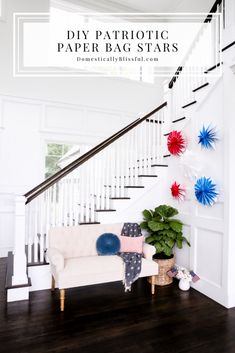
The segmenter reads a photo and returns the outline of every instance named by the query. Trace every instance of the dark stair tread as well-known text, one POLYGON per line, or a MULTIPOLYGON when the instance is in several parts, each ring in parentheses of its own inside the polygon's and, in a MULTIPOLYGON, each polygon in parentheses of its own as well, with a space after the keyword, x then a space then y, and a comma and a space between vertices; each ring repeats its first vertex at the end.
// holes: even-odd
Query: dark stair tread
MULTIPOLYGON (((175 123, 186 119, 186 117, 183 117, 172 121, 172 123, 175 123)), ((196 101, 195 100, 195 102, 196 102, 196 101)))
POLYGON ((96 224, 100 224, 100 222, 82 222, 80 223, 79 224, 79 225, 83 225, 96 224))
POLYGON ((155 177, 155 178, 159 176, 155 175, 146 175, 142 174, 144 175, 138 175, 138 177, 155 177))
POLYGON ((29 267, 38 266, 49 265, 49 262, 45 260, 43 261, 45 262, 33 262, 27 263, 28 268, 29 267))
POLYGON ((126 186, 123 188, 144 188, 144 186, 126 186))
POLYGON ((16 285, 12 285, 13 267, 13 253, 11 250, 9 253, 8 251, 7 264, 7 268, 5 284, 5 289, 12 289, 28 287, 32 286, 31 280, 28 276, 28 283, 24 284, 16 285))
POLYGON ((209 85, 208 81, 207 83, 204 84, 192 90, 194 92, 195 92, 209 85))
POLYGON ((204 72, 206 75, 207 73, 212 71, 224 63, 222 62, 220 63, 219 63, 213 66, 204 72))
POLYGON ((195 101, 193 101, 181 107, 183 108, 183 109, 188 107, 196 103, 197 103, 196 99, 195 101))
POLYGON ((168 155, 164 155, 163 158, 166 158, 171 157, 171 154, 166 154, 168 155))
POLYGON ((169 136, 170 135, 170 131, 169 133, 165 133, 164 136, 169 136))
POLYGON ((161 124, 165 122, 163 121, 156 120, 150 119, 146 119, 146 122, 154 123, 153 122, 157 124, 161 124))
POLYGON ((154 164, 150 166, 154 167, 168 167, 168 165, 164 164, 154 164))
POLYGON ((116 209, 96 209, 95 212, 116 212, 116 209))
POLYGON ((129 200, 132 198, 128 197, 110 197, 110 200, 129 200))

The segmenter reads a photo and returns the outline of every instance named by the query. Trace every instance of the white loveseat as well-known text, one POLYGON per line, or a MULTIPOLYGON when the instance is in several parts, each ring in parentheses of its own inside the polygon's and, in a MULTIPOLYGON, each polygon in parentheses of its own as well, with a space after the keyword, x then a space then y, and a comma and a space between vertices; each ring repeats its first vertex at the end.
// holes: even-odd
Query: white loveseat
MULTIPOLYGON (((49 240, 48 257, 51 265, 52 277, 52 290, 57 286, 60 290, 60 303, 61 311, 64 311, 65 289, 75 287, 123 280, 124 276, 124 264, 122 259, 118 255, 106 256, 98 256, 96 249, 96 242, 98 237, 102 234, 107 232, 121 235, 123 223, 115 224, 97 224, 51 228, 49 232, 49 240)), ((153 246, 144 243, 143 250, 142 269, 139 277, 152 276, 158 274, 158 264, 152 260, 155 250, 153 246)), ((152 294, 154 294, 155 285, 152 285, 152 294)))

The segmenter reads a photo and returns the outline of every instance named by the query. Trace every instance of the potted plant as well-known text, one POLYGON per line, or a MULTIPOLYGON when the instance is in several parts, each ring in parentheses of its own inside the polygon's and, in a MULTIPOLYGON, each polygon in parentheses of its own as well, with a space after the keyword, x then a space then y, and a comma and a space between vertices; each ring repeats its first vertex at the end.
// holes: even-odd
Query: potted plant
POLYGON ((174 265, 175 261, 174 254, 174 249, 176 245, 180 250, 183 246, 183 243, 186 242, 190 246, 189 241, 184 237, 182 232, 183 224, 179 219, 171 218, 178 214, 178 210, 168 205, 161 205, 152 210, 143 210, 144 221, 139 226, 146 231, 148 235, 145 239, 146 242, 152 245, 156 248, 156 253, 154 256, 155 261, 159 264, 159 274, 155 278, 155 285, 166 285, 172 283, 173 279, 168 276, 167 273, 174 265))

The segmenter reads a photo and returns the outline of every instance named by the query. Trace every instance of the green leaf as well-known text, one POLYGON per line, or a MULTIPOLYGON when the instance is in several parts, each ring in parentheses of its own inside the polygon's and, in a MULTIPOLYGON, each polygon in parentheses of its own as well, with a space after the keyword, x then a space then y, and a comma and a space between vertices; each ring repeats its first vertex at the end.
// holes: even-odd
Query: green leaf
POLYGON ((182 230, 182 224, 177 222, 174 221, 176 220, 173 220, 169 222, 169 224, 172 229, 177 232, 181 232, 182 230))
POLYGON ((153 217, 151 212, 148 210, 146 208, 143 212, 144 218, 147 222, 148 221, 152 220, 152 216, 153 217))
POLYGON ((167 235, 165 236, 169 237, 173 239, 176 239, 177 235, 178 234, 174 231, 169 229, 170 230, 163 230, 159 232, 161 235, 167 235))
POLYGON ((170 206, 166 205, 161 205, 156 208, 155 209, 155 213, 160 215, 162 218, 166 219, 170 217, 174 217, 173 216, 178 214, 178 213, 177 209, 174 208, 170 206))
POLYGON ((140 228, 143 229, 148 230, 149 229, 148 224, 148 222, 144 222, 140 223, 140 228))
POLYGON ((153 236, 149 236, 145 238, 145 242, 148 243, 152 243, 153 242, 154 244, 155 240, 153 236))
POLYGON ((183 238, 177 238, 176 243, 177 247, 180 249, 182 249, 183 238))
POLYGON ((164 250, 163 249, 162 245, 158 242, 157 241, 154 245, 156 249, 157 254, 158 253, 160 253, 164 250))
POLYGON ((165 254, 165 255, 170 256, 172 255, 172 249, 168 246, 165 244, 163 250, 165 254))
POLYGON ((153 221, 149 221, 148 224, 149 228, 153 231, 156 232, 160 230, 163 230, 164 228, 164 224, 163 224, 160 222, 153 221))
POLYGON ((192 246, 191 245, 187 238, 183 237, 182 237, 185 242, 186 242, 188 246, 192 246))
POLYGON ((166 242, 167 245, 172 249, 175 244, 175 241, 172 239, 168 239, 166 242))

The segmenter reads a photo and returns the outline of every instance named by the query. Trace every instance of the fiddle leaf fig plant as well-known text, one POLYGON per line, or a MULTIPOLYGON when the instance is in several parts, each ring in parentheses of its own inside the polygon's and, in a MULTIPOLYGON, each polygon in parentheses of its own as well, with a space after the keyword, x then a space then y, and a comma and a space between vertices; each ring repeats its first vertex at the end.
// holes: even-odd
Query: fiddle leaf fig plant
POLYGON ((180 250, 183 246, 183 243, 186 242, 190 246, 189 242, 183 235, 183 224, 179 219, 171 218, 178 214, 178 210, 168 205, 161 205, 152 210, 143 210, 144 221, 140 225, 141 228, 147 231, 148 235, 145 240, 148 243, 156 247, 156 258, 169 258, 173 257, 173 250, 176 245, 180 250))

